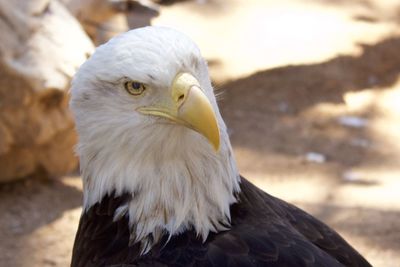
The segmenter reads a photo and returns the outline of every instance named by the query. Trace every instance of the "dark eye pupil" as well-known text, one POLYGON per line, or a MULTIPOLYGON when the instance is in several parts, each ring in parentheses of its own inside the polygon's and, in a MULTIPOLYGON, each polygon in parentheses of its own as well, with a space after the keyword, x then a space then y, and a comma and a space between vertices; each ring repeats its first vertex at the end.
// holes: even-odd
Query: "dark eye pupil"
POLYGON ((136 89, 140 89, 141 85, 140 83, 136 82, 132 82, 132 88, 138 90, 136 89))

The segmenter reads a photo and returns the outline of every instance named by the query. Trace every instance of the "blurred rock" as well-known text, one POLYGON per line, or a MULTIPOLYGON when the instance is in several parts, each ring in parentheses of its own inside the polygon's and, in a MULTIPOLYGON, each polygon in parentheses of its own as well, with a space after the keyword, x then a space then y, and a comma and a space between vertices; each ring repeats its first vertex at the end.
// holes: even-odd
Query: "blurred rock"
POLYGON ((0 42, 0 182, 6 182, 22 178, 39 171, 44 172, 50 176, 60 175, 72 170, 77 166, 77 160, 72 150, 76 140, 72 118, 68 109, 68 89, 71 78, 79 66, 92 52, 94 48, 90 40, 74 17, 70 14, 62 4, 54 0, 18 0, 10 1, 0 0, 0 31, 2 35, 0 42))
POLYGON ((81 23, 85 30, 92 39, 96 45, 100 45, 116 35, 130 29, 147 26, 151 25, 151 20, 159 15, 159 10, 158 5, 149 0, 61 0, 71 12, 81 23))

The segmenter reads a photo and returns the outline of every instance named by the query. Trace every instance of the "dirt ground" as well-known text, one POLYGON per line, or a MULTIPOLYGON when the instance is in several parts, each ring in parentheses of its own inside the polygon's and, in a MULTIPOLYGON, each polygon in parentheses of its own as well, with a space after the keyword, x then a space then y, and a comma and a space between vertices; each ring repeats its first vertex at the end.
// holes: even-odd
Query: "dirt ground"
MULTIPOLYGON (((235 0, 227 4, 221 1, 212 1, 205 4, 185 3, 165 8, 155 24, 166 24, 182 29, 197 41, 210 65, 211 74, 216 86, 222 114, 229 128, 236 157, 241 173, 268 192, 303 208, 337 230, 375 266, 400 266, 400 115, 400 35, 397 30, 400 20, 400 5, 393 1, 327 1, 319 0, 287 1, 235 0), (278 31, 274 30, 282 23, 282 12, 295 19, 278 31), (255 43, 255 36, 260 36, 261 28, 268 34, 255 43), (227 31, 228 25, 236 30, 227 31), (307 22, 300 21, 305 15, 307 22), (247 29, 254 26, 253 33, 247 29), (252 20, 251 13, 258 19, 252 20)), ((47 180, 39 176, 21 182, 0 186, 0 266, 68 266, 74 236, 80 215, 82 194, 79 174, 47 180)))

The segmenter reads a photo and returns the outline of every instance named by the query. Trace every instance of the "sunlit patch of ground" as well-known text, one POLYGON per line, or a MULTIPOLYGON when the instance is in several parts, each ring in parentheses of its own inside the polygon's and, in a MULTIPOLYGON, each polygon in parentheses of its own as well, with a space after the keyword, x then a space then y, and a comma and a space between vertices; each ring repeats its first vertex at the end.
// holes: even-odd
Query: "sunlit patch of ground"
POLYGON ((200 46, 204 55, 216 64, 212 65, 215 70, 213 78, 218 81, 222 81, 228 78, 233 79, 264 69, 283 65, 311 63, 321 62, 341 54, 356 54, 360 52, 359 43, 374 43, 386 36, 399 32, 398 21, 395 20, 396 10, 400 5, 394 1, 360 1, 286 0, 281 1, 267 0, 234 0, 230 1, 216 0, 188 2, 165 8, 161 16, 155 20, 155 24, 171 26, 185 32, 193 38, 200 46))

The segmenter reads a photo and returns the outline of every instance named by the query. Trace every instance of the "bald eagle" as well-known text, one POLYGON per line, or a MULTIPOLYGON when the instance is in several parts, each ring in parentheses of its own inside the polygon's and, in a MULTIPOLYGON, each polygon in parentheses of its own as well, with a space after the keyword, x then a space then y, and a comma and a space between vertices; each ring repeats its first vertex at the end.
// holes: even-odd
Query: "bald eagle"
POLYGON ((210 80, 206 63, 194 42, 180 32, 164 27, 146 27, 130 31, 114 38, 102 46, 81 66, 72 83, 70 105, 74 114, 79 140, 77 147, 80 160, 84 191, 83 210, 74 244, 72 262, 72 267, 109 266, 216 266, 220 267, 291 266, 371 266, 365 259, 332 229, 300 209, 264 192, 239 175, 225 124, 220 114, 210 80))

